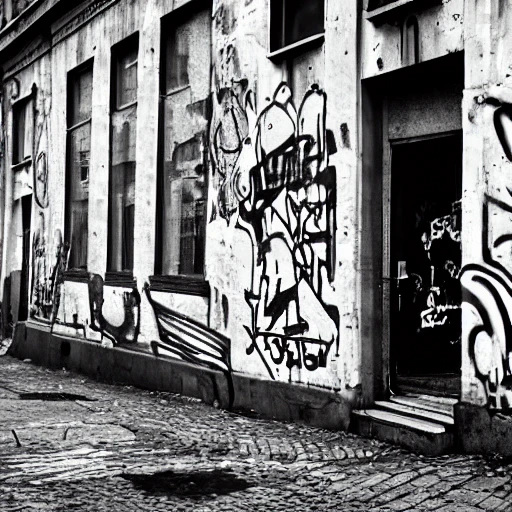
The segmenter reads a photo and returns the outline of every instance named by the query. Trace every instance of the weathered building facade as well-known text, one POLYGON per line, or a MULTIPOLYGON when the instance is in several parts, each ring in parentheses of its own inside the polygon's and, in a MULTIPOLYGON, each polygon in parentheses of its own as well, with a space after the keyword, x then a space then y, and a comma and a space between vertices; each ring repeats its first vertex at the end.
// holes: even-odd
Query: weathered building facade
MULTIPOLYGON (((0 48, 2 68, 1 261, 3 336, 14 336, 13 353, 51 365, 64 365, 109 378, 196 395, 225 406, 253 408, 270 415, 347 429, 352 411, 367 409, 394 396, 435 395, 442 406, 455 404, 455 432, 464 450, 506 451, 512 427, 507 418, 512 400, 511 354, 512 276, 509 227, 512 209, 508 174, 512 164, 511 50, 506 36, 512 25, 512 8, 502 0, 299 1, 281 0, 104 0, 67 3, 62 0, 4 1, 0 48)), ((361 431, 368 419, 390 425, 401 420, 370 408, 359 416, 361 431)), ((451 420, 435 413, 444 433, 451 420)))

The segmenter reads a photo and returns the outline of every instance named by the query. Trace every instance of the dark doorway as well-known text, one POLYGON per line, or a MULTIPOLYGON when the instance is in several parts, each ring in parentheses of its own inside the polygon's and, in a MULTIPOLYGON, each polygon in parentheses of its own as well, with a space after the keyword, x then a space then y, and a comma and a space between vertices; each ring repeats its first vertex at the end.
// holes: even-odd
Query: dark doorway
POLYGON ((27 195, 22 198, 22 223, 23 237, 22 260, 22 265, 20 283, 20 297, 18 317, 18 321, 22 321, 27 320, 28 316, 29 302, 29 272, 31 245, 30 239, 31 227, 32 199, 32 195, 27 195))
POLYGON ((461 262, 461 245, 460 241, 462 178, 462 134, 457 132, 428 138, 395 142, 391 146, 390 270, 392 282, 390 298, 390 310, 392 387, 395 392, 404 392, 418 389, 457 395, 460 387, 461 345, 461 291, 459 277, 461 262))

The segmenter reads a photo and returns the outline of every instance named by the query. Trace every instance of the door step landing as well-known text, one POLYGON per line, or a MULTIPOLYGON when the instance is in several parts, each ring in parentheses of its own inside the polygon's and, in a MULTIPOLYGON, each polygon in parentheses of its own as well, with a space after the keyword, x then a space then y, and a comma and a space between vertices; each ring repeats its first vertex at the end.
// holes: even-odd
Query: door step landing
POLYGON ((454 448, 454 414, 453 409, 458 399, 425 395, 410 394, 412 395, 394 396, 387 401, 376 401, 372 408, 352 411, 350 431, 366 437, 373 437, 401 445, 411 450, 428 455, 437 455, 452 452, 454 448))

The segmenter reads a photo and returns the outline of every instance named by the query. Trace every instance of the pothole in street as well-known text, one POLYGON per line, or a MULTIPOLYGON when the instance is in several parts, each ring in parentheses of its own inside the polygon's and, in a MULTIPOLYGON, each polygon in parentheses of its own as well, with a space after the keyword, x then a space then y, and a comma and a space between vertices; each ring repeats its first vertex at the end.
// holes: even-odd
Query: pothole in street
POLYGON ((176 472, 171 470, 152 474, 125 474, 121 476, 125 479, 131 481, 135 488, 154 495, 167 495, 180 496, 190 498, 214 497, 220 495, 226 495, 231 493, 248 489, 252 485, 244 479, 239 477, 228 469, 216 469, 215 470, 184 472, 176 472))
POLYGON ((54 401, 96 401, 96 399, 92 399, 83 395, 76 394, 64 392, 31 392, 27 393, 19 393, 19 398, 22 400, 31 400, 54 401))

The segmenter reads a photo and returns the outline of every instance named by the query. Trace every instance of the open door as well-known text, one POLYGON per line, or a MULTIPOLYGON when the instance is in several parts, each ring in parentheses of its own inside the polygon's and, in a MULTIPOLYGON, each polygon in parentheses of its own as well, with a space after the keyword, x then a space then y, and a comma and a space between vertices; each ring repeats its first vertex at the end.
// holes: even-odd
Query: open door
POLYGON ((31 231, 32 196, 33 195, 27 195, 22 197, 22 230, 23 234, 22 257, 22 264, 20 284, 20 293, 18 317, 18 321, 22 321, 27 320, 29 308, 29 273, 30 265, 31 243, 30 237, 31 231))
POLYGON ((395 394, 410 391, 431 392, 451 395, 460 393, 461 341, 461 289, 459 279, 461 264, 461 244, 460 240, 462 179, 462 134, 458 132, 391 143, 391 199, 389 225, 390 246, 389 259, 391 286, 389 305, 390 325, 391 389, 395 394))

